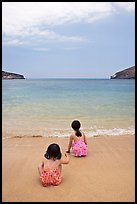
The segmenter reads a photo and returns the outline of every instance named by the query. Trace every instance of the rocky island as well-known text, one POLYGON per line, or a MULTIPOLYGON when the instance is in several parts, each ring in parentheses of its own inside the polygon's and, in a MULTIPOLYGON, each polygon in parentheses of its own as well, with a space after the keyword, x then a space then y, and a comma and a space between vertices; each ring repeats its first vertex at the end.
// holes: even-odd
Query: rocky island
POLYGON ((2 79, 25 79, 25 77, 24 76, 20 74, 14 73, 3 71, 2 72, 2 79))
POLYGON ((121 71, 117 72, 109 78, 112 79, 135 79, 135 66, 131 66, 133 67, 130 67, 121 71))

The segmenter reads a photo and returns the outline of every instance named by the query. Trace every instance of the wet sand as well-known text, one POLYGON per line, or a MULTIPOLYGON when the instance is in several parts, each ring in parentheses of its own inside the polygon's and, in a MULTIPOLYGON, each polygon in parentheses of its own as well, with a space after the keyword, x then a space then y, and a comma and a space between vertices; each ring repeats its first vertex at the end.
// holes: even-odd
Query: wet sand
POLYGON ((104 136, 87 138, 88 146, 88 153, 87 157, 77 158, 70 154, 70 160, 69 164, 63 165, 62 174, 63 179, 60 185, 58 186, 43 187, 40 182, 37 168, 48 145, 52 143, 57 143, 60 145, 63 155, 67 149, 68 142, 68 138, 61 138, 57 137, 53 138, 47 137, 35 137, 27 138, 29 137, 3 139, 2 142, 2 202, 75 202, 134 202, 135 200, 135 136, 126 135, 124 136, 104 136))

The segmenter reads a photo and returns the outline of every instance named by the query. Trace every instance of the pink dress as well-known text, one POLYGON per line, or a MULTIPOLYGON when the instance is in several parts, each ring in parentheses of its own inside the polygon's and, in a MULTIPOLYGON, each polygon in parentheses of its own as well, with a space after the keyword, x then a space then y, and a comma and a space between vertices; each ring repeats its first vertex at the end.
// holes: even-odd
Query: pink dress
POLYGON ((52 185, 56 185, 56 186, 60 184, 62 179, 61 172, 57 169, 59 168, 52 168, 52 167, 54 163, 54 161, 52 165, 50 168, 49 168, 43 171, 40 177, 40 179, 42 183, 43 186, 46 187, 52 185))
POLYGON ((75 157, 76 155, 76 157, 79 156, 86 156, 87 154, 87 146, 84 141, 83 139, 80 139, 72 143, 72 149, 75 157))

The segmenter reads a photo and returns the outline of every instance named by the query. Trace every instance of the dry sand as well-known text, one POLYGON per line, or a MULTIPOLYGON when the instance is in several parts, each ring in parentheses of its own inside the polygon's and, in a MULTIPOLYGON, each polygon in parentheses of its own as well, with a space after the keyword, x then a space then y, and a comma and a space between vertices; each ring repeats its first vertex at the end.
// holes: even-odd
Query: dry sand
POLYGON ((40 182, 37 166, 41 162, 44 152, 49 144, 54 142, 59 144, 63 154, 67 150, 68 138, 51 138, 47 137, 15 138, 3 139, 2 144, 2 201, 5 202, 78 202, 110 202, 114 201, 129 202, 135 202, 135 136, 106 136, 87 138, 88 144, 88 157, 77 158, 70 154, 70 163, 66 165, 63 165, 62 172, 63 179, 60 185, 58 186, 43 187, 40 182))

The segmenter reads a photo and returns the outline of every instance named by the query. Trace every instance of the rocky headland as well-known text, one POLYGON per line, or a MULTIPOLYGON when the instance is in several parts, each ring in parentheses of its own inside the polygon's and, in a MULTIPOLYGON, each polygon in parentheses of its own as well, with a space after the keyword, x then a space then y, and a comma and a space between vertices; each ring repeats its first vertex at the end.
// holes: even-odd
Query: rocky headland
POLYGON ((133 67, 130 67, 121 71, 115 73, 114 75, 110 76, 110 79, 135 79, 135 66, 131 66, 133 67))
POLYGON ((14 73, 3 71, 2 72, 2 79, 25 79, 25 77, 24 76, 20 74, 14 73))

